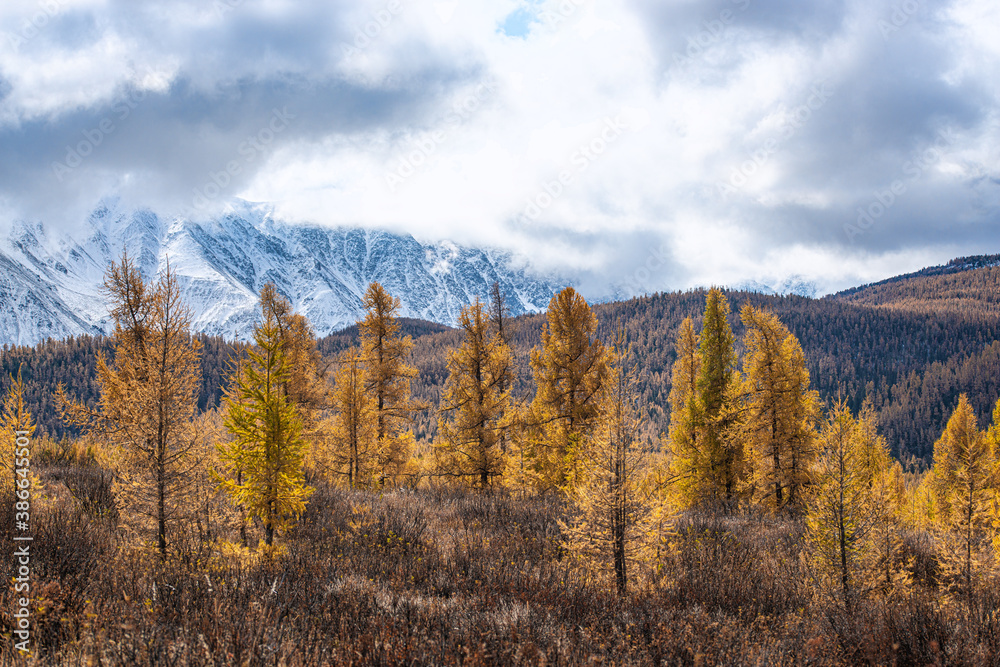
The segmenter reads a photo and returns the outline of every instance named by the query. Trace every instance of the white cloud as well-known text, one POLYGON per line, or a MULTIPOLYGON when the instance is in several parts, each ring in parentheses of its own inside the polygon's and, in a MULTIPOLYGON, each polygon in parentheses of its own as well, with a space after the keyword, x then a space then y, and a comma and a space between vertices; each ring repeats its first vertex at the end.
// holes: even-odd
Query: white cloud
MULTIPOLYGON (((17 178, 44 180, 51 164, 132 87, 149 92, 148 102, 61 186, 73 201, 113 183, 133 200, 184 204, 231 160, 241 169, 220 192, 217 206, 232 197, 275 202, 278 214, 294 220, 388 227, 425 238, 500 245, 524 253, 539 265, 574 270, 593 284, 623 282, 646 261, 649 244, 669 243, 674 263, 643 282, 648 290, 730 282, 762 276, 802 275, 834 287, 962 254, 997 250, 989 224, 967 225, 957 237, 941 214, 995 223, 999 164, 995 79, 1000 52, 996 3, 965 1, 914 13, 886 36, 878 24, 894 11, 891 3, 716 0, 702 3, 663 3, 650 0, 505 0, 482 4, 433 0, 369 0, 358 2, 230 0, 227 9, 179 0, 136 3, 65 1, 37 37, 0 53, 0 142, 0 175, 9 174, 9 207, 30 214, 52 199, 41 185, 18 186, 17 178), (858 237, 844 232, 876 192, 896 180, 910 156, 930 143, 939 127, 953 127, 959 137, 878 222, 858 237), (248 161, 241 157, 240 144, 265 126, 273 108, 287 105, 297 117, 290 128, 248 161), (524 33, 509 37, 499 27, 518 9, 535 14, 524 33)), ((38 6, 20 1, 0 8, 0 27, 15 32, 38 6)))

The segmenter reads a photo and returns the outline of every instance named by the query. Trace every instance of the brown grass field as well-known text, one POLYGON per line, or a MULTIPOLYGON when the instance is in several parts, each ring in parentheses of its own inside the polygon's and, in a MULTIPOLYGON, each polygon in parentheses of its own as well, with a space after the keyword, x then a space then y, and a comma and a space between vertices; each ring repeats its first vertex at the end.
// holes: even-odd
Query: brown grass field
MULTIPOLYGON (((631 592, 619 601, 612 588, 571 568, 561 549, 558 519, 565 510, 558 499, 434 489, 360 492, 318 486, 299 525, 279 540, 283 547, 271 560, 235 546, 236 531, 207 540, 180 539, 167 563, 116 527, 105 474, 96 468, 62 464, 37 467, 47 498, 34 504, 32 556, 33 655, 26 659, 14 652, 11 634, 12 585, 3 592, 2 665, 705 665, 1000 665, 1000 591, 986 587, 972 600, 946 602, 935 584, 935 561, 926 535, 908 534, 905 553, 916 582, 906 593, 870 598, 850 615, 812 585, 802 552, 802 522, 757 515, 686 514, 679 519, 673 553, 654 571, 633 572, 631 592)), ((4 535, 13 534, 12 498, 4 498, 2 516, 4 535)))

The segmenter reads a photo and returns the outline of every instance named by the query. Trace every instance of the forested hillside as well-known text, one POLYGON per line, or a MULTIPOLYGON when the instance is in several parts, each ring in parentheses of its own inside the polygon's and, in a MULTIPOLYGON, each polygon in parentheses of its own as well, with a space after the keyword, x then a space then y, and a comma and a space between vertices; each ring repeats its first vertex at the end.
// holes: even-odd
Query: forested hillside
POLYGON ((828 298, 834 300, 880 308, 885 308, 935 314, 955 313, 973 317, 996 318, 1000 316, 1000 255, 958 259, 946 266, 929 269, 907 276, 898 277, 878 283, 848 290, 828 298))
MULTIPOLYGON (((113 347, 108 339, 84 335, 59 341, 51 340, 36 346, 4 346, 0 355, 0 390, 5 390, 20 367, 26 384, 26 399, 41 431, 58 438, 65 433, 75 433, 59 421, 52 393, 60 383, 65 385, 68 394, 91 406, 98 400, 98 389, 95 383, 96 354, 100 352, 113 359, 113 347)), ((220 337, 198 334, 197 338, 202 346, 201 363, 202 375, 197 407, 201 410, 219 405, 226 381, 231 371, 231 362, 246 345, 227 341, 220 337)), ((357 338, 357 327, 353 326, 320 340, 319 347, 322 356, 331 358, 357 338)), ((402 318, 399 325, 404 334, 418 338, 434 332, 447 331, 448 327, 431 322, 402 318)))
MULTIPOLYGON (((983 269, 941 278, 977 286, 992 280, 993 289, 981 288, 983 308, 975 308, 976 300, 969 299, 963 312, 952 310, 937 312, 882 308, 835 298, 815 300, 796 296, 778 297, 742 292, 726 292, 737 314, 745 301, 771 309, 801 342, 806 355, 813 385, 827 403, 842 395, 854 411, 860 408, 867 396, 871 398, 893 453, 904 460, 914 457, 928 461, 934 442, 963 392, 967 393, 977 413, 987 418, 1000 388, 1000 316, 989 315, 990 301, 1000 289, 1000 269, 983 269)), ((670 372, 675 358, 674 343, 677 327, 685 317, 700 318, 706 292, 699 290, 680 293, 668 293, 595 306, 602 336, 608 336, 617 321, 621 320, 641 372, 639 391, 650 420, 645 432, 647 438, 666 431, 669 415, 670 372)), ((446 352, 460 341, 460 332, 445 332, 416 339, 413 356, 421 375, 414 384, 414 395, 435 405, 446 374, 446 352)), ((519 365, 519 395, 530 396, 528 361, 531 349, 538 345, 544 315, 514 319, 513 347, 519 365)), ((420 415, 417 436, 433 433, 435 423, 431 415, 420 415)), ((739 342, 743 326, 734 314, 730 320, 739 342)), ((914 290, 924 290, 923 278, 917 278, 914 290)), ((905 282, 895 286, 897 295, 904 295, 905 282)))
MULTIPOLYGON (((739 343, 743 327, 735 315, 746 301, 771 309, 803 344, 813 384, 827 403, 842 395, 853 410, 859 409, 867 396, 871 398, 893 453, 905 461, 915 457, 927 463, 935 440, 962 393, 967 393, 976 413, 986 420, 1000 386, 1000 267, 990 266, 990 258, 966 258, 941 267, 817 300, 795 296, 779 297, 743 292, 726 292, 733 307, 731 322, 739 343)), ((670 370, 675 358, 674 339, 678 325, 686 317, 700 318, 706 294, 704 290, 660 294, 595 306, 602 337, 608 337, 615 322, 621 321, 641 372, 638 389, 649 418, 642 432, 650 442, 666 431, 669 415, 670 370)), ((55 413, 51 392, 62 381, 71 395, 90 403, 96 400, 93 351, 110 349, 104 342, 88 337, 46 342, 36 347, 5 348, 0 364, 0 388, 6 388, 9 375, 23 364, 31 405, 41 427, 56 436, 65 432, 55 413)), ((461 333, 438 324, 402 318, 401 331, 415 340, 412 359, 420 374, 413 383, 414 398, 436 407, 447 375, 446 356, 460 341, 461 333)), ((201 336, 203 377, 198 408, 217 405, 235 347, 219 338, 201 336)), ((518 370, 515 395, 524 399, 533 393, 528 365, 531 349, 538 345, 544 314, 512 319, 510 339, 518 370)), ((319 352, 328 360, 357 341, 357 326, 319 340, 319 352)), ((436 433, 437 418, 432 409, 418 414, 414 431, 417 438, 428 440, 436 433)))

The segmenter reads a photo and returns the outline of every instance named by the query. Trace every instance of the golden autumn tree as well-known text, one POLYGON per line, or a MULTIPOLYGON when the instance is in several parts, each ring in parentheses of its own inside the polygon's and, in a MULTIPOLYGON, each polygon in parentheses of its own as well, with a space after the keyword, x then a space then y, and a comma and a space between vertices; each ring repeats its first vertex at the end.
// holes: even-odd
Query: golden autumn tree
POLYGON ((380 484, 399 475, 410 458, 414 441, 413 434, 408 428, 414 413, 423 407, 410 400, 411 381, 417 374, 417 370, 406 362, 413 343, 409 336, 401 337, 396 317, 400 306, 400 300, 391 296, 380 283, 371 283, 364 296, 365 318, 359 324, 362 351, 366 372, 366 390, 373 399, 376 417, 377 459, 380 484))
POLYGON ((226 409, 225 425, 233 436, 232 442, 219 444, 219 457, 222 469, 219 473, 220 487, 228 493, 247 516, 259 518, 263 522, 266 546, 272 546, 275 532, 285 528, 302 514, 312 489, 306 485, 304 477, 305 444, 301 436, 302 421, 296 406, 285 391, 290 372, 276 312, 262 299, 262 321, 254 326, 254 346, 248 350, 248 359, 238 365, 224 398, 226 409))
MULTIPOLYGON (((873 560, 870 573, 872 586, 885 592, 910 584, 910 577, 900 566, 903 545, 902 536, 908 508, 909 494, 901 462, 889 458, 887 467, 874 477, 872 484, 872 503, 878 509, 872 529, 872 554, 873 560)), ((862 414, 863 423, 867 423, 867 419, 862 414)))
POLYGON ((891 570, 898 545, 891 519, 895 509, 886 491, 891 468, 891 460, 885 440, 876 433, 874 413, 868 405, 856 419, 843 401, 834 407, 819 433, 819 449, 812 475, 813 486, 807 502, 807 538, 811 546, 819 580, 823 583, 833 583, 840 592, 841 602, 849 612, 858 599, 875 586, 880 573, 887 567, 891 570))
POLYGON ((731 436, 729 431, 734 411, 735 392, 739 382, 733 334, 728 321, 730 310, 726 296, 718 289, 712 289, 707 296, 702 330, 700 338, 700 366, 697 382, 697 399, 700 421, 699 425, 702 460, 699 469, 702 495, 711 502, 730 504, 734 501, 738 487, 743 475, 743 452, 740 440, 731 436))
POLYGON ((655 572, 660 572, 666 558, 674 552, 673 538, 677 535, 676 522, 678 512, 684 505, 678 502, 675 487, 677 479, 670 465, 670 452, 651 453, 651 460, 646 467, 646 472, 641 489, 651 511, 643 526, 646 533, 646 555, 649 562, 655 565, 655 572))
POLYGON ((680 325, 675 343, 676 359, 673 366, 671 390, 669 395, 670 419, 668 436, 670 457, 668 479, 672 480, 679 493, 681 503, 686 506, 696 505, 700 493, 703 459, 699 445, 699 428, 701 416, 697 387, 701 366, 701 355, 699 349, 699 339, 692 320, 689 316, 680 325))
POLYGON ((192 536, 200 543, 210 543, 229 528, 237 527, 241 528, 242 544, 246 546, 244 517, 240 513, 219 490, 218 479, 214 473, 222 464, 219 454, 219 444, 231 442, 231 435, 225 425, 225 408, 217 405, 196 416, 193 425, 195 436, 195 453, 201 465, 192 471, 191 502, 192 511, 189 519, 192 536))
POLYGON ((992 452, 993 470, 992 482, 994 491, 994 496, 992 508, 994 534, 993 547, 995 555, 1000 562, 1000 400, 998 400, 994 410, 992 424, 987 433, 987 438, 992 452))
MULTIPOLYGON (((995 463, 1000 464, 1000 400, 998 400, 994 409, 993 420, 991 425, 987 433, 987 440, 990 445, 993 459, 995 463)), ((996 481, 1000 484, 1000 478, 996 481)))
POLYGON ((971 595, 977 578, 988 564, 985 549, 992 542, 994 531, 992 511, 996 496, 995 477, 995 463, 986 434, 979 430, 977 419, 966 395, 962 394, 955 410, 952 414, 941 437, 934 445, 933 482, 931 489, 934 496, 938 525, 942 528, 941 543, 945 563, 962 583, 967 594, 971 595))
POLYGON ((328 451, 329 421, 324 419, 324 412, 328 405, 327 365, 318 350, 315 334, 307 318, 293 310, 291 302, 279 292, 275 284, 268 282, 261 288, 260 301, 262 311, 269 311, 274 317, 287 371, 282 387, 283 392, 295 409, 302 424, 302 438, 307 443, 306 454, 306 468, 307 476, 320 473, 328 467, 324 457, 328 451))
POLYGON ((578 473, 578 459, 583 448, 596 427, 600 412, 599 402, 601 389, 608 372, 605 347, 596 337, 597 319, 584 298, 568 286, 551 299, 543 332, 541 349, 532 350, 531 363, 536 386, 536 393, 530 409, 530 431, 527 444, 531 473, 538 488, 543 491, 566 488, 573 484, 578 473))
POLYGON ((296 408, 303 423, 304 433, 310 433, 315 429, 319 411, 325 407, 326 397, 325 367, 317 347, 316 337, 306 317, 294 312, 290 301, 280 294, 273 283, 266 283, 261 291, 260 298, 262 310, 268 310, 273 314, 287 368, 286 378, 282 390, 296 408))
POLYGON ((504 473, 507 461, 502 445, 502 438, 509 428, 512 415, 510 391, 513 365, 512 353, 498 330, 491 328, 487 309, 477 299, 473 304, 462 309, 459 318, 459 325, 465 336, 461 346, 448 354, 449 373, 439 412, 439 442, 435 446, 438 474, 466 480, 474 487, 487 488, 504 473))
POLYGON ((648 523, 650 509, 642 489, 645 453, 638 445, 639 425, 635 370, 626 366, 627 356, 623 331, 619 329, 611 350, 604 356, 605 372, 597 404, 599 410, 593 433, 578 454, 578 474, 568 493, 573 509, 572 521, 563 523, 566 549, 586 571, 600 575, 612 574, 619 597, 626 595, 631 568, 644 557, 650 545, 648 523))
POLYGON ((121 516, 135 516, 151 520, 159 554, 165 557, 168 541, 168 525, 186 518, 189 510, 187 500, 194 478, 193 472, 201 463, 196 454, 192 421, 195 416, 200 379, 200 344, 191 336, 191 310, 182 302, 176 275, 168 266, 155 283, 145 284, 137 268, 125 254, 120 263, 112 263, 103 285, 111 300, 115 351, 113 362, 100 353, 97 360, 97 380, 101 397, 98 411, 71 401, 60 386, 57 394, 64 421, 101 436, 111 445, 104 453, 113 472, 116 498, 121 516))
MULTIPOLYGON (((16 455, 17 450, 24 449, 17 444, 19 439, 24 438, 31 439, 36 427, 30 411, 25 404, 25 386, 20 367, 16 377, 11 376, 9 386, 4 396, 0 416, 0 435, 3 445, 2 470, 0 470, 0 491, 5 493, 11 491, 16 487, 20 489, 27 488, 31 485, 31 479, 23 477, 24 482, 16 478, 18 467, 17 460, 24 458, 16 455)), ((29 466, 21 466, 26 472, 29 466)))
POLYGON ((933 467, 921 475, 918 482, 907 488, 905 504, 902 518, 905 526, 914 529, 924 530, 931 526, 936 525, 938 516, 934 492, 935 482, 933 467))
POLYGON ((363 488, 373 485, 378 471, 378 435, 374 398, 366 391, 366 375, 364 359, 359 348, 351 348, 338 355, 330 401, 333 413, 328 430, 329 448, 327 458, 330 471, 334 476, 345 480, 349 488, 363 488))
POLYGON ((740 313, 745 327, 743 370, 744 377, 743 416, 735 433, 741 438, 751 467, 750 482, 754 497, 776 510, 799 507, 802 500, 801 488, 808 482, 810 469, 815 455, 815 424, 819 416, 818 393, 809 389, 810 379, 801 345, 773 313, 746 304, 740 313))

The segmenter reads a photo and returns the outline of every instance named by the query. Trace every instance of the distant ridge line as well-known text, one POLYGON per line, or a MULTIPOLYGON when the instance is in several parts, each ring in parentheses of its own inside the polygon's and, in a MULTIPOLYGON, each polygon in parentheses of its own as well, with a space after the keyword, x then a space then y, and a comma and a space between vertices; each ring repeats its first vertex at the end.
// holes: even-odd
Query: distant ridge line
POLYGON ((834 299, 853 295, 870 288, 899 282, 915 278, 946 275, 987 268, 1000 267, 1000 254, 961 257, 950 260, 947 264, 924 268, 916 272, 895 276, 879 281, 854 287, 823 297, 825 299, 834 299))

